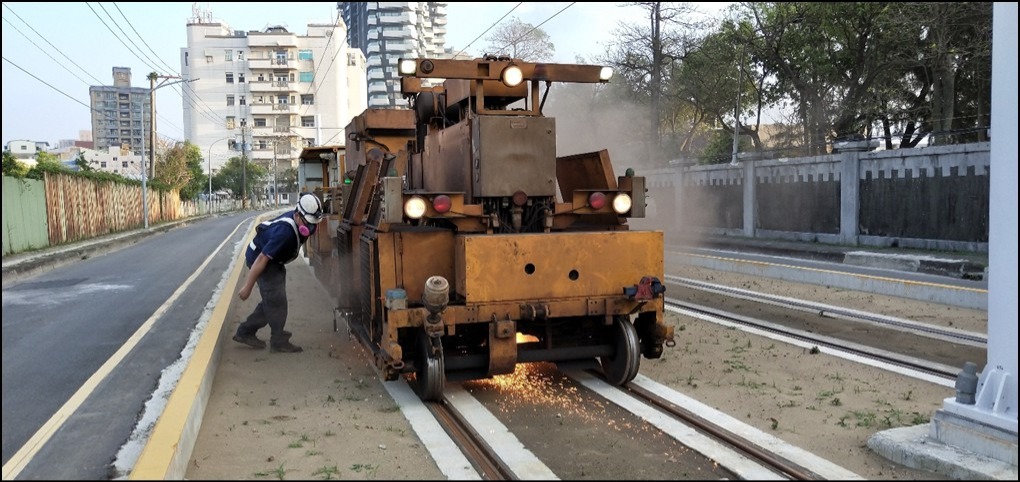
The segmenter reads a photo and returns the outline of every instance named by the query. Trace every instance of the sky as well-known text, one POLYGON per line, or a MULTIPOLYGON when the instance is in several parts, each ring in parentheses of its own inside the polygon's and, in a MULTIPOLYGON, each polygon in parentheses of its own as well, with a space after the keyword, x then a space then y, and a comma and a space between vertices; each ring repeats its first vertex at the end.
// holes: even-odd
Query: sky
MULTIPOLYGON (((148 87, 147 73, 180 74, 180 50, 186 46, 186 25, 195 5, 212 10, 213 18, 226 22, 233 30, 261 30, 271 25, 285 25, 290 31, 304 35, 308 23, 333 23, 337 17, 336 2, 249 3, 245 2, 72 2, 66 3, 2 2, 2 141, 5 147, 10 140, 46 141, 53 145, 61 139, 78 139, 80 130, 91 130, 88 88, 92 85, 112 85, 112 67, 130 67, 134 87, 148 87)), ((590 58, 603 53, 620 23, 636 24, 645 22, 641 8, 614 2, 450 2, 447 7, 447 46, 475 55, 481 54, 494 27, 516 17, 545 31, 555 46, 554 61, 573 63, 578 55, 590 58)), ((160 136, 183 141, 182 99, 177 88, 168 87, 156 90, 157 128, 160 136)), ((723 3, 697 3, 698 8, 710 15, 719 12, 723 3)))

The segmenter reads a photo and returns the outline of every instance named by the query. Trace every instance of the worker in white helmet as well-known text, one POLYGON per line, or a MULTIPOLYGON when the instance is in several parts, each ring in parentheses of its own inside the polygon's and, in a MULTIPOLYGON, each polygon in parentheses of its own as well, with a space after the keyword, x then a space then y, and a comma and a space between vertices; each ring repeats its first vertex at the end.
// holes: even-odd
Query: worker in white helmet
POLYGON ((302 352, 302 347, 290 343, 291 333, 284 329, 288 313, 288 303, 286 289, 286 264, 297 258, 301 247, 316 231, 316 227, 323 217, 322 203, 314 193, 304 193, 299 198, 295 210, 256 225, 256 232, 245 253, 247 266, 249 270, 244 283, 237 294, 241 300, 247 300, 257 282, 261 300, 247 319, 238 326, 232 340, 259 349, 265 348, 267 344, 256 336, 257 331, 268 324, 270 328, 270 351, 288 353, 302 352))

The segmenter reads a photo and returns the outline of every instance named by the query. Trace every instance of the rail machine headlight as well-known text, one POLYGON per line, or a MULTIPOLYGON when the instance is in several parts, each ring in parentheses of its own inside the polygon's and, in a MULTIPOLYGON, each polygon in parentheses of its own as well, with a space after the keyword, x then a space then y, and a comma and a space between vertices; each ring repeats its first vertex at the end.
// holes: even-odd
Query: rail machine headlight
POLYGON ((626 193, 618 193, 614 198, 612 203, 614 211, 618 214, 622 215, 626 213, 631 210, 632 204, 632 199, 630 195, 626 193))
POLYGON ((511 64, 504 68, 501 74, 501 80, 507 87, 515 87, 523 81, 523 71, 516 65, 511 64))
POLYGON ((413 219, 419 219, 423 217, 427 209, 427 202, 422 196, 414 196, 405 201, 404 212, 407 217, 413 219))
POLYGON ((417 67, 417 63, 415 59, 400 59, 398 63, 398 70, 400 75, 415 75, 417 67))

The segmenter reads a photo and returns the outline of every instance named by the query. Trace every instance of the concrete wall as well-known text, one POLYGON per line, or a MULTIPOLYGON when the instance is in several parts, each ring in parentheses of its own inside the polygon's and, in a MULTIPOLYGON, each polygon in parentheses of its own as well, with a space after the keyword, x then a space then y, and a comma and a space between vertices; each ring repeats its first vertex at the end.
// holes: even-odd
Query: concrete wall
POLYGON ((674 233, 704 232, 752 237, 787 239, 849 245, 894 246, 940 250, 987 252, 989 225, 989 188, 990 142, 970 144, 872 152, 846 152, 815 157, 757 161, 745 160, 736 164, 666 168, 647 171, 650 206, 648 218, 631 223, 637 227, 658 229, 674 233))

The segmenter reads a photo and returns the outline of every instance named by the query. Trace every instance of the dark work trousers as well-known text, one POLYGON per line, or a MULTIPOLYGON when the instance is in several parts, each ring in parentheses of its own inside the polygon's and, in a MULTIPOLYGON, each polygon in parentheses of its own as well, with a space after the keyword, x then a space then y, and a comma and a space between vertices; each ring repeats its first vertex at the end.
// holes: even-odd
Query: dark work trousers
POLYGON ((284 327, 286 323, 288 314, 288 302, 286 290, 286 269, 284 265, 279 263, 270 261, 256 281, 262 299, 244 322, 240 324, 237 330, 237 334, 242 336, 256 333, 260 329, 268 324, 271 331, 270 343, 276 344, 287 341, 288 337, 284 333, 284 327))

